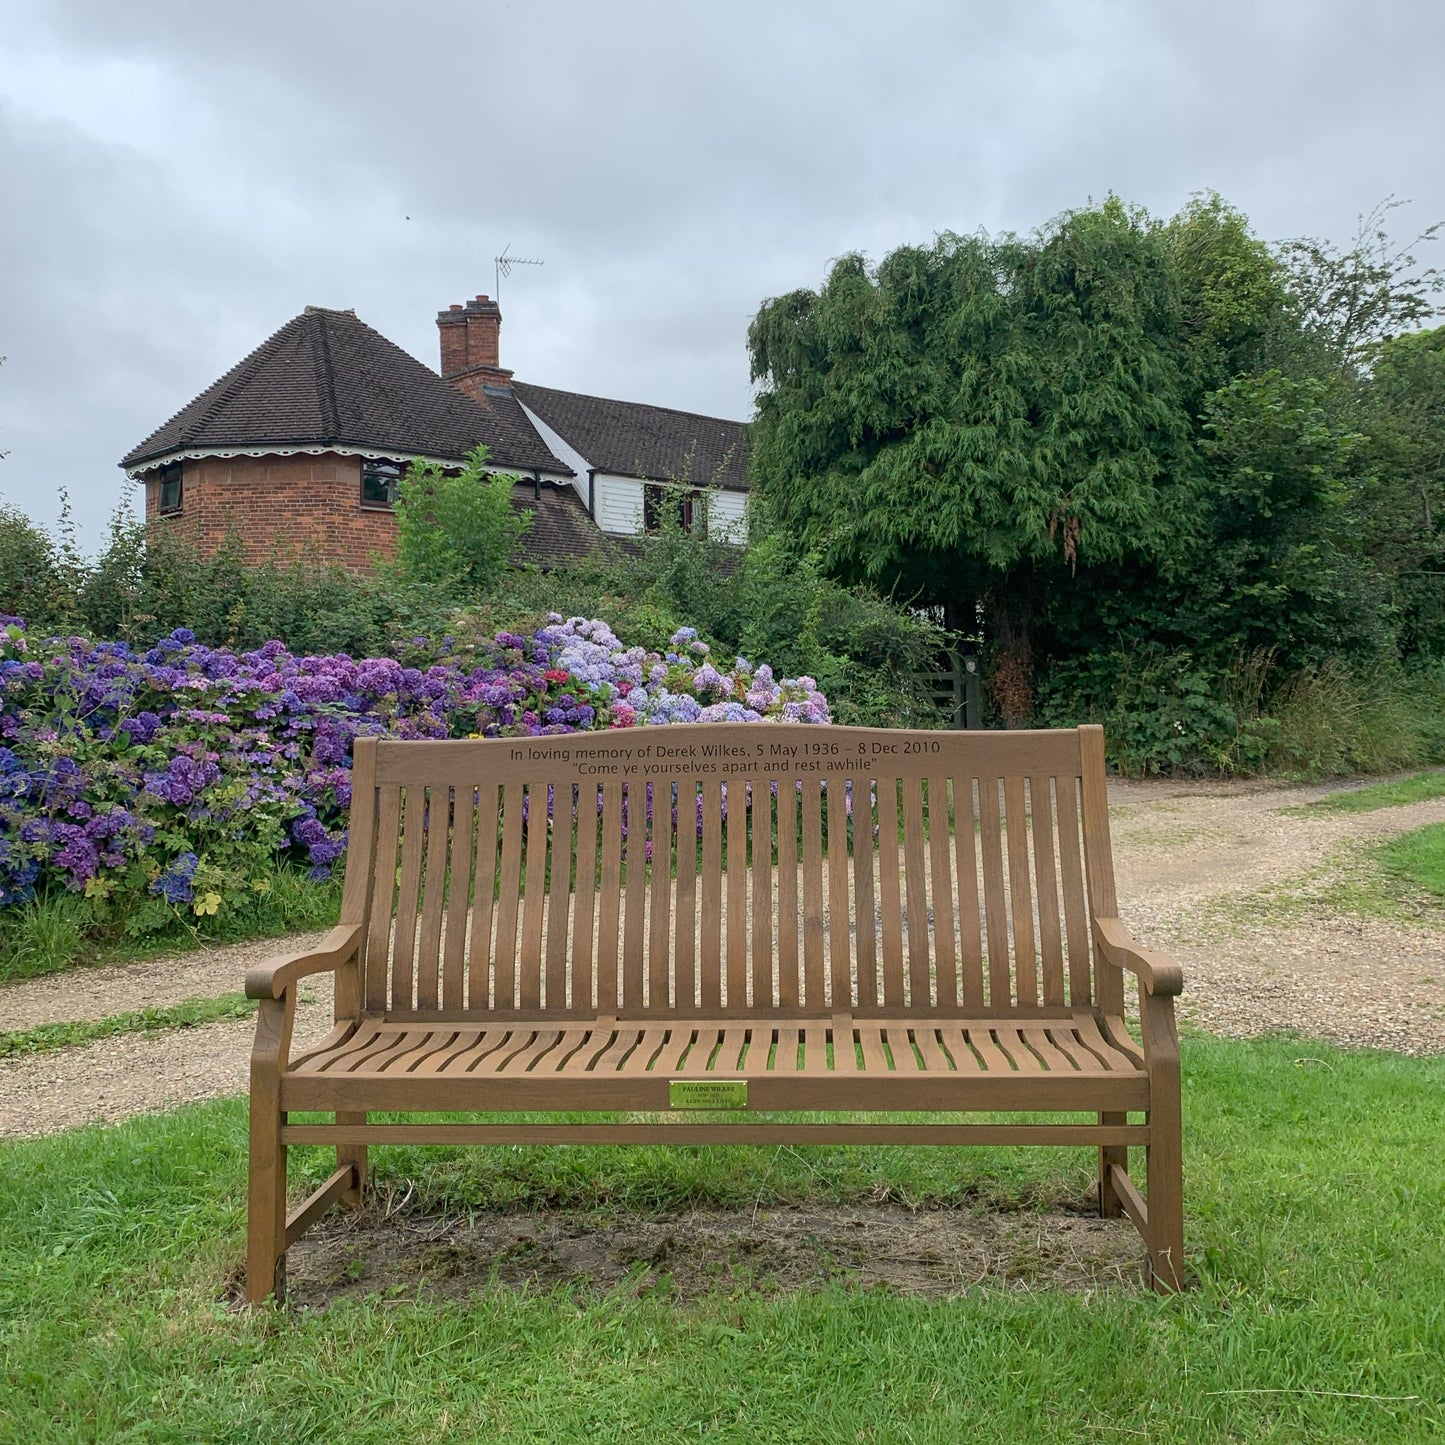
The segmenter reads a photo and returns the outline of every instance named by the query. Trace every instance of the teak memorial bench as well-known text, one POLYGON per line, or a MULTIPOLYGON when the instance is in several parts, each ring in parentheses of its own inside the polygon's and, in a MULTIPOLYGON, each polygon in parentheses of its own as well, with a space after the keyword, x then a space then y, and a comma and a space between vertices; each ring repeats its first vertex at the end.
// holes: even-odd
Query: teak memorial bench
POLYGON ((1155 1289, 1179 1289, 1183 1267, 1180 1069, 1173 1000, 1183 985, 1178 965, 1135 944, 1117 917, 1101 730, 966 733, 722 723, 525 739, 356 742, 342 921, 318 949, 251 970, 245 992, 261 1001, 251 1067, 247 1298, 284 1297, 286 1248, 334 1204, 359 1202, 370 1144, 546 1142, 1055 1144, 1098 1146, 1100 1211, 1128 1215, 1142 1233, 1155 1289), (378 1112, 608 1111, 645 1116, 614 1123, 372 1123, 378 1112), (294 1059, 289 1048, 300 979, 335 972, 335 1031, 294 1059), (939 1120, 800 1123, 756 1119, 758 1110, 928 1115, 1057 1111, 1087 1118, 1049 1123, 939 1120), (288 1217, 285 1158, 288 1144, 334 1145, 339 1168, 288 1217), (1140 1044, 1126 1027, 1124 971, 1138 978, 1140 1044), (1146 1149, 1146 1194, 1128 1173, 1128 1147, 1146 1149), (289 1123, 300 1110, 334 1115, 334 1123, 289 1123))

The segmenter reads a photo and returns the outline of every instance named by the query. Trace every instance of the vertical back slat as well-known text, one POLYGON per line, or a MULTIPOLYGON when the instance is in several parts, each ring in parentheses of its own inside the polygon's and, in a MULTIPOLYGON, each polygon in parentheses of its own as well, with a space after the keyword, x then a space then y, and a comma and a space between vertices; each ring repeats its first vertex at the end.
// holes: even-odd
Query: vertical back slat
POLYGON ((755 781, 751 786, 751 828, 752 994, 754 1007, 771 1008, 774 1004, 774 959, 772 937, 772 866, 774 801, 767 781, 755 781))
POLYGON ((1036 1006, 1038 1002, 1038 972, 1030 866, 1027 809, 1023 776, 1011 775, 1004 781, 1010 910, 1012 919, 1017 998, 1020 1005, 1036 1006))
POLYGON ((376 833, 377 837, 373 871, 373 881, 365 989, 366 1007, 369 1012, 379 1013, 385 1010, 387 1001, 388 964, 397 875, 397 851, 401 809, 401 795, 398 786, 381 787, 376 833))
POLYGON ((1078 777, 1071 775, 1056 778, 1059 857, 1065 924, 1068 947, 1069 1003, 1074 1008, 1087 1006, 1092 996, 1090 953, 1090 933, 1080 854, 1078 777))
POLYGON ((552 820, 550 832, 550 868, 546 941, 545 1006, 549 1012, 562 1012, 567 1006, 568 918, 572 884, 571 877, 576 822, 573 784, 557 784, 553 791, 552 820))
POLYGON ((979 776, 980 849, 982 862, 985 927, 989 967, 989 1004, 994 1007, 1007 1007, 1011 997, 1006 894, 1000 819, 1000 778, 995 775, 979 776))
POLYGON ((625 918, 623 934, 622 984, 618 1009, 633 1015, 643 1009, 646 940, 645 921, 647 882, 646 848, 648 833, 647 784, 630 782, 625 784, 627 824, 624 842, 625 872, 625 918))
POLYGON ((649 1009, 654 1012, 668 1008, 672 1005, 671 953, 670 949, 672 853, 673 849, 672 804, 672 784, 667 780, 646 785, 651 822, 649 830, 651 853, 649 865, 651 877, 648 964, 649 1009))
POLYGON ((417 964, 417 1003, 419 1008, 436 1008, 439 1001, 440 950, 451 827, 451 790, 444 784, 431 789, 428 804, 426 858, 417 964))
POLYGON ((952 844, 950 820, 948 779, 934 775, 927 780, 928 828, 928 849, 930 869, 937 1003, 940 1009, 953 1009, 958 1003, 956 948, 954 932, 955 910, 950 859, 952 844))
POLYGON ((698 837, 698 794, 695 779, 678 780, 676 827, 676 892, 674 930, 674 967, 676 1004, 680 1008, 693 1008, 697 1001, 696 955, 698 837))
POLYGON ((874 883, 875 851, 873 833, 873 786, 871 780, 864 779, 852 784, 852 831, 855 925, 854 941, 857 981, 857 993, 860 1007, 875 1008, 878 1003, 875 888, 874 883))
POLYGON ((702 782, 702 868, 700 907, 700 943, 701 1001, 704 1011, 720 1010, 722 1003, 722 844, 721 789, 718 780, 710 778, 702 782))
POLYGON ((468 955, 468 977, 467 1004, 470 1009, 487 1009, 489 1005, 492 964, 492 928, 498 864, 499 836, 498 785, 483 779, 478 788, 476 849, 473 867, 472 906, 468 955))
POLYGON ((1064 964, 1057 875, 1054 848, 1055 830, 1051 780, 1048 776, 1032 775, 1029 780, 1029 790, 1043 988, 1042 1000, 1048 1006, 1062 1006, 1064 1002, 1064 964))
POLYGON ((747 1007, 748 979, 747 855, 748 810, 745 785, 735 780, 731 786, 724 785, 726 804, 726 827, 727 1001, 729 1011, 741 1010, 747 1007))
POLYGON ((827 835, 827 866, 829 909, 829 943, 830 989, 833 1013, 851 1012, 853 1007, 852 956, 849 892, 849 868, 845 784, 841 779, 823 789, 826 805, 827 835))
POLYGON ((508 783, 503 788, 501 831, 501 870, 498 894, 495 948, 495 1007, 504 1011, 516 1007, 516 966, 517 934, 521 888, 524 822, 523 812, 524 790, 522 783, 508 783))
POLYGON ((904 974, 899 870, 897 780, 891 777, 878 777, 877 782, 879 889, 883 986, 883 1001, 886 1007, 901 1007, 904 1002, 904 974))
MULTIPOLYGON (((1079 728, 1084 855, 1090 913, 1094 916, 1112 918, 1118 916, 1105 781, 1106 771, 1103 730, 1099 725, 1086 725, 1079 728)), ((1097 954, 1095 970, 1095 996, 1099 1007, 1108 1017, 1122 1016, 1124 999, 1122 970, 1107 963, 1097 954)))
POLYGON ((825 944, 823 918, 824 903, 820 788, 816 778, 804 778, 801 787, 802 836, 802 915, 805 1001, 808 1008, 817 1009, 825 1006, 825 944))
MULTIPOLYGON (((777 905, 777 940, 780 1001, 783 1008, 797 1008, 800 1003, 798 879, 798 814, 796 790, 790 778, 776 782, 778 857, 776 889, 777 905)), ((770 791, 775 784, 770 780, 770 791)))
POLYGON ((390 999, 392 1008, 409 1008, 413 1006, 416 928, 426 831, 424 824, 426 805, 426 791, 422 785, 409 785, 405 791, 402 834, 402 856, 392 953, 390 999))
POLYGON ((959 935, 960 1004, 967 1012, 983 1008, 983 950, 979 905, 978 837, 976 830, 974 780, 967 776, 954 776, 953 784, 955 859, 957 875, 959 935))
POLYGON ((576 888, 573 909, 572 941, 570 951, 571 977, 571 1008, 586 1013, 596 1007, 595 978, 596 974, 595 905, 598 866, 599 788, 595 781, 578 784, 576 866, 576 888))
POLYGON ((622 781, 607 780, 602 785, 600 900, 596 951, 598 1013, 614 1017, 618 1010, 619 932, 622 885, 622 781))
POLYGON ((904 882, 908 952, 908 979, 911 1008, 915 1010, 931 1007, 932 999, 928 937, 927 881, 921 782, 918 778, 910 777, 902 780, 904 848, 904 882))
POLYGON ((548 786, 544 783, 531 783, 527 789, 525 844, 525 868, 521 908, 521 935, 519 945, 519 998, 522 1009, 540 1009, 542 974, 542 933, 544 918, 546 869, 549 838, 547 823, 548 786))
MULTIPOLYGON (((371 886, 373 881, 376 834, 377 789, 375 785, 377 744, 376 738, 357 738, 353 745, 348 853, 340 916, 340 923, 364 925, 364 934, 369 934, 372 907, 371 886)), ((333 1000, 333 1016, 337 1023, 358 1017, 363 1006, 367 961, 367 948, 364 940, 356 967, 343 967, 336 976, 333 1000)))
POLYGON ((464 998, 467 922, 470 903, 472 853, 476 826, 475 789, 469 785, 456 787, 454 794, 447 888, 445 939, 443 950, 441 1004, 446 1009, 462 1009, 464 998))

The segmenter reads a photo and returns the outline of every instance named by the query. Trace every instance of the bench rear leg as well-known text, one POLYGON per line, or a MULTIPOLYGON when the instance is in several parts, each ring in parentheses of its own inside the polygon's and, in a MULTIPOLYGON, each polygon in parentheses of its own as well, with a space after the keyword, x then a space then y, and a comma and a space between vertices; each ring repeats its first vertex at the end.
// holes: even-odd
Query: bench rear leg
MULTIPOLYGON (((341 1196, 340 1203, 345 1208, 358 1208, 366 1185, 368 1167, 367 1146, 363 1144, 339 1144, 336 1151, 338 1168, 350 1167, 354 1170, 355 1180, 354 1186, 341 1196)), ((337 1125, 355 1125, 364 1126, 368 1120, 367 1112, 338 1112, 334 1115, 337 1125)))
POLYGON ((250 1105, 246 1303, 257 1306, 273 1295, 278 1304, 285 1300, 287 1162, 285 1145, 281 1141, 282 1118, 277 1091, 270 1088, 257 1089, 253 1084, 250 1105))
MULTIPOLYGON (((1123 1214, 1122 1204, 1111 1182, 1110 1165, 1118 1166, 1123 1172, 1128 1173, 1128 1146, 1100 1146, 1098 1153, 1098 1194, 1100 1216, 1107 1218, 1117 1218, 1123 1214)), ((1122 1126, 1128 1123, 1128 1114, 1120 1112, 1101 1112, 1097 1115, 1100 1126, 1122 1126)))

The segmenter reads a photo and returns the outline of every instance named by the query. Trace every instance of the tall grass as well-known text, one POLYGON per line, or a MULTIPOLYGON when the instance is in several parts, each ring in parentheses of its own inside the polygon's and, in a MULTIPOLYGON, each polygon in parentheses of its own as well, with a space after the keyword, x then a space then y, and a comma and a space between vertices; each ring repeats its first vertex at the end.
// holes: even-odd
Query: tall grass
POLYGON ((341 886, 339 877, 324 883, 311 882, 301 869, 286 865, 269 875, 267 891, 247 894, 234 907, 214 917, 197 917, 178 907, 170 927, 138 938, 127 932, 125 915, 64 890, 51 891, 29 903, 0 910, 0 983, 49 974, 80 964, 135 959, 194 948, 322 929, 334 924, 339 913, 341 886))
POLYGON ((1389 771, 1445 760, 1445 677, 1437 672, 1408 677, 1395 667, 1378 667, 1355 673, 1335 659, 1297 674, 1280 689, 1269 706, 1279 728, 1277 740, 1263 762, 1266 771, 1312 777, 1389 771))

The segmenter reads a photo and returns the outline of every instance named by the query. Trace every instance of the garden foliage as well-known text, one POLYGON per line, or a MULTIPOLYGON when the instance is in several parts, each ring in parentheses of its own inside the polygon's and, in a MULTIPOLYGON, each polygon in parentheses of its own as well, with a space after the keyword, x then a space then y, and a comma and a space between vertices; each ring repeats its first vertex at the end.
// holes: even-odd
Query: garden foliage
POLYGON ((752 436, 754 487, 793 546, 816 555, 827 575, 931 606, 981 646, 993 716, 1008 726, 1125 718, 1132 735, 1116 761, 1147 770, 1290 765, 1282 710, 1302 678, 1343 672, 1354 684, 1428 693, 1423 713, 1442 707, 1438 667, 1445 654, 1445 477, 1441 471, 1445 332, 1400 333, 1432 318, 1443 279, 1385 240, 1378 212, 1347 251, 1317 241, 1268 246, 1217 196, 1202 196, 1167 221, 1112 199, 1062 216, 1031 236, 941 235, 929 246, 903 246, 874 266, 855 254, 835 262, 822 286, 766 301, 749 331, 753 373, 761 388, 752 436))
POLYGON ((163 929, 177 915, 213 916, 266 889, 278 858, 299 858, 322 881, 345 852, 352 744, 358 736, 433 738, 553 734, 698 721, 828 723, 828 703, 811 678, 783 679, 741 657, 720 668, 692 628, 677 632, 663 653, 624 647, 604 622, 555 615, 528 637, 504 632, 476 646, 416 639, 395 657, 297 656, 275 640, 244 654, 203 645, 182 629, 142 652, 120 643, 37 637, 11 618, 0 635, 0 905, 24 903, 49 890, 81 892, 101 916, 111 909, 133 935, 163 929))

